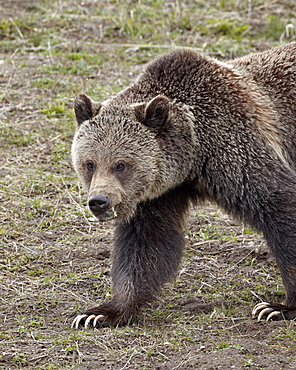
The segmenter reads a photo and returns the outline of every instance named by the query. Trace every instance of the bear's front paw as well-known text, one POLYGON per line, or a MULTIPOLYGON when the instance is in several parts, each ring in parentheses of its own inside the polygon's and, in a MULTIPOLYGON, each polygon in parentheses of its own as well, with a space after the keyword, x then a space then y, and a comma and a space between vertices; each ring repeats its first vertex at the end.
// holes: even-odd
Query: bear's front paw
POLYGON ((73 328, 78 329, 80 325, 84 325, 85 328, 91 327, 91 326, 95 328, 98 324, 98 326, 108 326, 108 324, 106 325, 106 317, 103 315, 99 314, 99 315, 92 314, 88 314, 84 313, 86 314, 81 314, 76 316, 73 321, 71 325, 72 330, 73 328))
POLYGON ((252 317, 257 319, 259 321, 266 319, 266 321, 275 320, 292 320, 296 318, 296 309, 294 308, 290 308, 287 306, 279 304, 274 304, 266 302, 261 302, 254 307, 252 311, 252 317))
POLYGON ((111 300, 108 302, 106 302, 98 306, 91 307, 84 312, 76 316, 73 321, 71 327, 77 329, 82 325, 86 328, 91 327, 98 327, 119 326, 124 325, 129 322, 132 316, 130 312, 126 310, 122 312, 117 309, 113 301, 111 300))

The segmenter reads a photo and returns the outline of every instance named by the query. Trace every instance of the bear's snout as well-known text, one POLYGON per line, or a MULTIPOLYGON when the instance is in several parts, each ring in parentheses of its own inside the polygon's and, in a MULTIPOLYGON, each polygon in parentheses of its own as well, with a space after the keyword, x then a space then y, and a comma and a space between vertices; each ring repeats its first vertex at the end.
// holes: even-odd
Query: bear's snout
POLYGON ((111 201, 109 197, 104 195, 98 194, 100 195, 96 195, 90 196, 88 203, 89 208, 96 218, 101 221, 105 221, 116 217, 116 213, 115 209, 111 206, 111 201))
POLYGON ((110 209, 110 201, 108 196, 100 195, 94 195, 96 196, 91 196, 88 202, 89 207, 92 213, 96 214, 105 212, 109 207, 110 209))

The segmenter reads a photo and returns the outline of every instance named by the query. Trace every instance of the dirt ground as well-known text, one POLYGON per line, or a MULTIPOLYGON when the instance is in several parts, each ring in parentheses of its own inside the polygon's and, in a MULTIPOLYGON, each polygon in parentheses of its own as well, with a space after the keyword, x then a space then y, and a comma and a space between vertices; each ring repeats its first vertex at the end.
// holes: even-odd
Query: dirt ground
POLYGON ((81 91, 98 100, 106 99, 132 81, 145 63, 158 54, 179 46, 189 46, 207 54, 223 59, 265 49, 296 39, 296 1, 207 1, 104 1, 53 1, 25 2, 17 0, 0 1, 0 147, 1 151, 0 180, 0 369, 73 369, 77 370, 100 369, 250 369, 287 370, 296 368, 295 322, 257 322, 251 318, 252 307, 262 300, 283 302, 285 295, 279 272, 262 237, 241 223, 230 218, 214 205, 206 204, 191 210, 185 232, 187 245, 177 278, 166 286, 162 296, 141 313, 136 322, 126 327, 71 330, 70 325, 75 315, 86 308, 108 299, 112 295, 110 277, 113 223, 97 223, 86 209, 86 197, 71 166, 70 151, 75 125, 72 106, 74 98, 81 91))

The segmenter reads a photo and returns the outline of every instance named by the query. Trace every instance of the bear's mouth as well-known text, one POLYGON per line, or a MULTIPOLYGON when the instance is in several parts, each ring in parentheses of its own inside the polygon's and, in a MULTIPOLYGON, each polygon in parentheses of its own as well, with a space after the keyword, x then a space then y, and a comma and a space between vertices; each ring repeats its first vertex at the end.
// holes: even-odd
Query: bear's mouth
POLYGON ((106 221, 117 218, 117 213, 115 209, 115 207, 114 207, 110 209, 105 211, 105 212, 99 214, 95 214, 95 217, 100 221, 106 221))

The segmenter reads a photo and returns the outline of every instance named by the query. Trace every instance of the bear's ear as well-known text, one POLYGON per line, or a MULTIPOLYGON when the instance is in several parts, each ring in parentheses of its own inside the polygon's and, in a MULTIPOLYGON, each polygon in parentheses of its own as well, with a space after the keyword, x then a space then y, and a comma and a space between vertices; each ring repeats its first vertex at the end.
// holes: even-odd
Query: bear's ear
POLYGON ((136 114, 140 121, 149 128, 157 132, 161 131, 165 124, 167 120, 169 115, 170 105, 169 99, 163 96, 159 95, 151 100, 145 105, 140 104, 137 109, 138 111, 136 114))
POLYGON ((88 120, 94 116, 98 113, 101 107, 101 104, 95 102, 85 94, 81 94, 76 97, 76 98, 74 102, 74 107, 76 118, 78 125, 78 126, 84 122, 84 121, 88 120))

